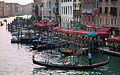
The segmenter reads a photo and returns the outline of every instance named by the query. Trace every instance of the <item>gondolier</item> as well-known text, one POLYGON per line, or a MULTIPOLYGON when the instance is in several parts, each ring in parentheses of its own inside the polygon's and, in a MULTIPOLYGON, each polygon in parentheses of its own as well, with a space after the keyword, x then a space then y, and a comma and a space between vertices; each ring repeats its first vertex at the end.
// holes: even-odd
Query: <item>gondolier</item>
POLYGON ((88 53, 89 65, 91 65, 92 55, 91 53, 88 53))

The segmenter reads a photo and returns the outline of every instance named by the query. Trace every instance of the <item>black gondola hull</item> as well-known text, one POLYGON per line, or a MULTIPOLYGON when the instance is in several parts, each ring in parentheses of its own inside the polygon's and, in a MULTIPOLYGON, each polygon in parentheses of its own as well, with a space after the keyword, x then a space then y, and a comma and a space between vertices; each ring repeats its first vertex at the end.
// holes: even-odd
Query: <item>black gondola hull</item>
POLYGON ((109 59, 105 62, 98 63, 90 65, 85 66, 83 65, 69 65, 57 64, 47 63, 49 62, 36 61, 33 57, 33 63, 37 65, 44 66, 52 68, 63 69, 76 70, 88 69, 92 69, 100 67, 105 65, 109 63, 109 59))

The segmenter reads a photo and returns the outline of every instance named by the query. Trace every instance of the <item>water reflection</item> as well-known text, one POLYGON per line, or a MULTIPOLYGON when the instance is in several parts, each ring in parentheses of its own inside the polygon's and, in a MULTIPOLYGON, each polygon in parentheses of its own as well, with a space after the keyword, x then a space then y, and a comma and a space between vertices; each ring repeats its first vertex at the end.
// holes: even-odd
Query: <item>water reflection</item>
POLYGON ((101 71, 97 69, 91 70, 75 70, 77 71, 73 70, 63 70, 52 68, 53 69, 50 68, 40 67, 38 68, 34 68, 33 73, 34 74, 42 74, 43 72, 48 75, 50 74, 55 75, 59 75, 57 74, 62 75, 97 75, 106 74, 103 72, 107 72, 105 71, 101 71))

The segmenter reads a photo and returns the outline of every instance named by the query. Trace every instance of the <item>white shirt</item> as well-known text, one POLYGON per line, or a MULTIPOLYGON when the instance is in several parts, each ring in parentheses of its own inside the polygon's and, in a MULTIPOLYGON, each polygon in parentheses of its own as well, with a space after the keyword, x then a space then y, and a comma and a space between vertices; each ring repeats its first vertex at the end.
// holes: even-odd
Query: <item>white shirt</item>
POLYGON ((70 63, 66 62, 67 65, 70 63))
POLYGON ((92 58, 92 57, 91 53, 88 53, 88 58, 92 58))

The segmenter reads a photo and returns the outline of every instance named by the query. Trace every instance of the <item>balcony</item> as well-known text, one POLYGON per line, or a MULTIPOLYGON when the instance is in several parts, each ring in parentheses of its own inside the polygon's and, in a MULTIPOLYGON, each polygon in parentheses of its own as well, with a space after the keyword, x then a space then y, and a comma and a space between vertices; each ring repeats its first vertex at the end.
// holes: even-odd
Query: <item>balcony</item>
POLYGON ((93 13, 92 9, 87 9, 87 13, 93 13))
POLYGON ((82 13, 85 14, 85 13, 89 14, 93 14, 93 10, 91 9, 82 9, 82 13))

